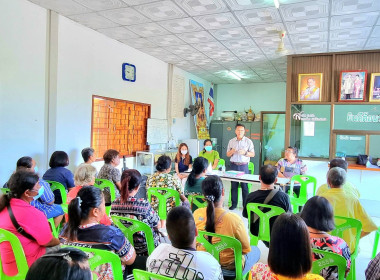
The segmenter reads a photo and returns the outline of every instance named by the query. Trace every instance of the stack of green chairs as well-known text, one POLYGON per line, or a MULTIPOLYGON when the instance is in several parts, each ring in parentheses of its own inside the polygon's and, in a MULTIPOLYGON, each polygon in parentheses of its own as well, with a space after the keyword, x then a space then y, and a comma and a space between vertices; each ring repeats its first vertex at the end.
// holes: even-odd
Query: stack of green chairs
POLYGON ((148 201, 151 202, 152 200, 152 196, 155 196, 159 201, 159 207, 158 214, 161 220, 166 220, 167 218, 167 199, 171 197, 174 197, 175 201, 175 205, 178 206, 180 205, 180 195, 177 190, 167 188, 151 187, 147 189, 148 201))
POLYGON ((377 250, 380 234, 380 226, 377 231, 375 233, 374 245, 372 254, 372 258, 373 260, 376 256, 377 250))
POLYGON ((331 252, 326 251, 312 248, 312 252, 318 254, 323 255, 323 258, 313 261, 312 265, 312 269, 311 272, 315 274, 320 274, 321 270, 327 267, 336 266, 338 267, 338 280, 344 280, 345 278, 345 272, 347 267, 347 263, 346 259, 342 256, 338 254, 331 252))
POLYGON ((64 186, 60 183, 55 181, 46 180, 44 180, 50 184, 51 191, 54 192, 55 190, 59 190, 62 199, 62 203, 61 206, 63 210, 66 214, 68 213, 67 196, 66 190, 64 186))
POLYGON ((153 279, 162 280, 175 280, 175 278, 171 278, 164 276, 141 270, 135 269, 133 271, 133 275, 135 280, 149 280, 153 279))
POLYGON ((112 215, 111 218, 113 222, 123 233, 127 238, 132 245, 134 246, 134 244, 133 235, 138 232, 142 232, 144 233, 147 245, 148 254, 150 255, 153 251, 155 248, 154 239, 153 235, 152 230, 149 225, 148 225, 141 221, 134 219, 112 215), (131 224, 129 227, 125 226, 122 222, 122 221, 126 221, 126 222, 131 224))
POLYGON ((308 197, 307 188, 308 184, 313 184, 313 196, 315 196, 316 192, 317 182, 316 178, 308 175, 295 175, 291 178, 290 185, 289 196, 291 204, 292 204, 293 212, 295 214, 299 212, 299 207, 300 207, 304 206, 308 199, 308 197), (299 182, 301 186, 300 188, 300 192, 298 198, 297 196, 293 191, 295 181, 299 182))
POLYGON ((5 242, 7 242, 12 248, 13 253, 15 257, 16 264, 18 272, 17 274, 13 276, 9 276, 5 274, 3 270, 2 261, 6 261, 5 260, 1 260, 1 255, 0 258, 0 279, 3 280, 24 280, 26 276, 27 272, 29 268, 27 262, 23 249, 23 248, 17 236, 10 232, 4 229, 0 229, 0 243, 5 242))
MULTIPOLYGON (((254 163, 250 162, 248 164, 248 169, 250 173, 249 174, 253 175, 254 173, 254 163)), ((239 202, 239 197, 241 197, 241 186, 239 182, 238 191, 238 200, 239 202)), ((230 193, 228 205, 230 207, 232 205, 231 196, 231 191, 230 189, 230 193)), ((252 184, 248 184, 248 193, 250 193, 252 188, 252 184)))
POLYGON ((333 235, 344 239, 344 233, 346 230, 350 230, 354 229, 355 231, 355 249, 351 254, 351 268, 349 273, 346 279, 349 280, 355 280, 356 278, 356 268, 355 261, 359 251, 359 244, 362 228, 362 223, 358 220, 356 219, 339 216, 335 216, 334 215, 336 228, 330 233, 333 235))
MULTIPOLYGON (((102 190, 106 189, 104 188, 109 188, 110 192, 111 200, 112 203, 116 198, 116 194, 115 187, 114 183, 109 180, 105 179, 95 179, 95 182, 94 187, 96 187, 102 190)), ((111 206, 106 206, 106 213, 109 217, 111 210, 111 206)))
POLYGON ((249 227, 250 245, 257 246, 259 240, 270 242, 270 218, 281 215, 283 213, 285 213, 285 210, 279 207, 265 204, 253 203, 247 203, 248 223, 249 227), (253 235, 251 232, 250 225, 254 215, 253 216, 252 212, 257 214, 259 217, 259 227, 258 236, 253 235), (270 211, 264 213, 260 208, 270 209, 270 211))

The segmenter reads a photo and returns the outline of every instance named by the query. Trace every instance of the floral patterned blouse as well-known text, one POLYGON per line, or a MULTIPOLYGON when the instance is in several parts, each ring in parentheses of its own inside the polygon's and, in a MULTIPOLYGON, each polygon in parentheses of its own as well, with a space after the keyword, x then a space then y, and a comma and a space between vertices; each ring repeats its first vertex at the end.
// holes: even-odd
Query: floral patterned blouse
MULTIPOLYGON (((147 190, 152 187, 156 187, 173 189, 177 190, 180 194, 182 194, 181 187, 181 183, 178 178, 176 178, 170 174, 166 173, 161 173, 157 172, 147 178, 146 186, 147 190)), ((175 205, 175 200, 173 197, 169 197, 167 201, 167 212, 168 212, 177 205, 175 205)), ((158 207, 159 203, 158 199, 154 196, 152 196, 152 199, 151 204, 153 209, 157 212, 158 212, 158 207)))
POLYGON ((314 274, 307 274, 301 278, 290 278, 285 276, 277 275, 271 272, 269 266, 266 264, 261 263, 257 263, 252 267, 251 272, 252 276, 252 280, 304 280, 324 280, 324 278, 318 275, 314 274))

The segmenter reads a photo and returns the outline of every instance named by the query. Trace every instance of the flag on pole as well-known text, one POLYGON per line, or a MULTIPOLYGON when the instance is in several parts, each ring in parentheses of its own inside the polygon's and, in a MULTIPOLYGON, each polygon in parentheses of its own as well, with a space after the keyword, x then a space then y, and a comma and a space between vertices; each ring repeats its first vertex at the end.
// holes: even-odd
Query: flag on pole
POLYGON ((209 104, 209 116, 210 118, 213 114, 215 109, 214 105, 213 92, 213 84, 211 84, 210 90, 208 98, 208 100, 207 100, 209 104))

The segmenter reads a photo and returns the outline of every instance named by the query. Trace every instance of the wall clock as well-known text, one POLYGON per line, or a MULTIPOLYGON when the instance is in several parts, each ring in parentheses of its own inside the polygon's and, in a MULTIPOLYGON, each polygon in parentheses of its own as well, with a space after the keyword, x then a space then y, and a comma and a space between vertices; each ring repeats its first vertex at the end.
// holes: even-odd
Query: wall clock
POLYGON ((135 65, 127 63, 123 63, 122 66, 122 76, 123 80, 133 82, 137 81, 136 80, 136 69, 135 65))

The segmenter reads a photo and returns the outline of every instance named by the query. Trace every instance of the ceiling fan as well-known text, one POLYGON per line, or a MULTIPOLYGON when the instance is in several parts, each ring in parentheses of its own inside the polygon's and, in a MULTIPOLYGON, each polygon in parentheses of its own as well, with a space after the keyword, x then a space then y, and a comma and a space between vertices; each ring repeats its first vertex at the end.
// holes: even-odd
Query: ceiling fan
POLYGON ((276 52, 275 50, 276 54, 282 55, 286 55, 288 52, 289 51, 285 48, 284 44, 284 40, 286 33, 286 31, 282 30, 283 31, 279 31, 279 33, 280 41, 277 49, 276 52))

